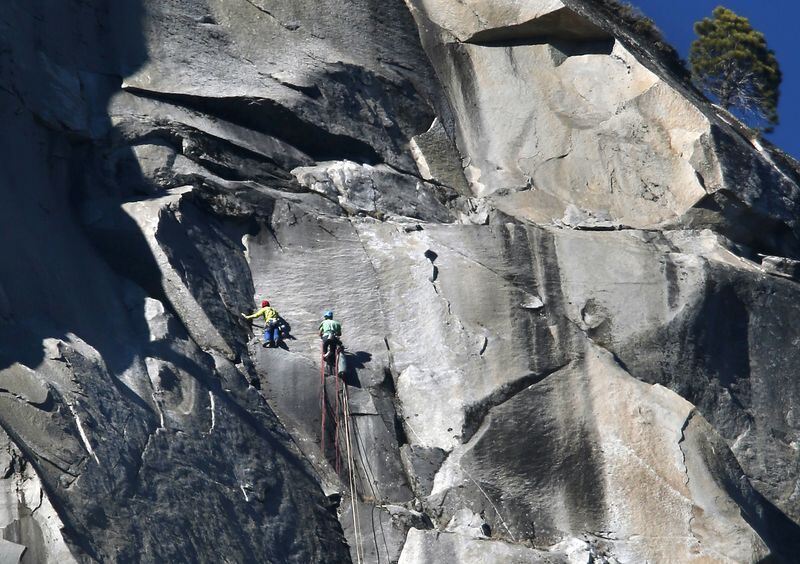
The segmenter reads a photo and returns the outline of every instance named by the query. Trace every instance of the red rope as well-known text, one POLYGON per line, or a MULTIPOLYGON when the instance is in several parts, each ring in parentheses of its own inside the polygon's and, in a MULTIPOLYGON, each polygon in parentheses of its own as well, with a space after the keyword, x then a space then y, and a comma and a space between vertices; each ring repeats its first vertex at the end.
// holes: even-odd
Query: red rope
MULTIPOLYGON (((335 389, 336 393, 335 410, 335 427, 334 431, 336 464, 335 465, 337 474, 340 474, 341 467, 339 441, 340 410, 340 391, 338 374, 335 370, 335 389)), ((336 367, 338 370, 338 357, 337 355, 336 367)))
POLYGON ((325 409, 326 405, 325 374, 325 366, 326 362, 324 356, 324 343, 322 343, 321 362, 321 384, 320 395, 321 417, 321 433, 320 437, 321 445, 321 451, 324 458, 325 456, 325 409))
MULTIPOLYGON (((335 406, 333 412, 334 434, 335 462, 335 467, 338 475, 341 471, 341 464, 340 441, 339 437, 340 429, 340 415, 342 410, 342 406, 340 402, 341 391, 338 373, 339 356, 340 351, 337 345, 331 352, 335 353, 334 360, 335 396, 335 406)), ((327 394, 325 377, 328 363, 325 357, 324 346, 324 342, 322 343, 321 362, 320 404, 321 414, 321 431, 320 435, 321 449, 323 457, 327 458, 325 447, 326 426, 327 394)))

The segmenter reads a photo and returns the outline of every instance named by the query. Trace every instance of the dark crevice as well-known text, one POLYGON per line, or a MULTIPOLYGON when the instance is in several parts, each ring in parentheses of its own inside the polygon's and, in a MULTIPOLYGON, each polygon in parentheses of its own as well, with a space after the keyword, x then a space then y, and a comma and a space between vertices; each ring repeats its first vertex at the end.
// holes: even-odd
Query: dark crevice
MULTIPOLYGON (((286 23, 279 19, 267 9, 257 4, 251 0, 244 0, 249 4, 261 12, 269 17, 279 25, 288 31, 295 31, 299 29, 300 25, 296 23, 286 23)), ((321 39, 320 37, 312 33, 308 34, 321 39)))
POLYGON ((486 46, 527 45, 541 43, 550 43, 554 41, 571 42, 582 42, 607 41, 613 45, 614 40, 612 35, 569 9, 563 8, 540 17, 519 24, 481 30, 463 42, 486 46))
POLYGON ((159 101, 165 101, 174 105, 214 116, 234 124, 278 138, 294 146, 317 161, 346 160, 373 165, 380 163, 382 159, 370 145, 352 137, 332 133, 312 123, 305 121, 289 109, 271 100, 243 96, 223 97, 215 98, 182 94, 164 93, 131 87, 126 87, 127 91, 138 96, 159 101))
MULTIPOLYGON (((700 200, 677 221, 677 227, 696 227, 710 225, 721 234, 738 244, 749 247, 754 254, 785 256, 791 258, 800 258, 800 238, 795 230, 784 221, 768 215, 761 210, 741 200, 739 195, 724 189, 705 196, 700 200)), ((668 228, 673 226, 663 226, 668 228)))
POLYGON ((279 81, 281 85, 301 93, 313 99, 318 99, 323 95, 319 88, 315 85, 306 86, 298 85, 283 81, 279 81))
POLYGON ((434 187, 434 191, 438 200, 444 204, 447 204, 457 200, 460 195, 457 189, 434 178, 427 179, 422 177, 417 169, 411 170, 405 168, 398 164, 392 164, 384 162, 381 165, 394 171, 399 174, 412 177, 416 180, 430 185, 434 187))
POLYGON ((241 167, 235 167, 200 157, 196 162, 211 173, 224 180, 236 182, 251 181, 266 185, 287 191, 298 193, 302 191, 292 177, 280 169, 275 169, 271 171, 267 169, 259 171, 255 174, 249 174, 243 171, 241 167))
POLYGON ((397 441, 398 447, 403 445, 409 443, 408 437, 402 424, 402 420, 398 413, 396 402, 397 402, 397 393, 392 372, 388 367, 384 367, 384 377, 378 387, 385 396, 391 400, 391 427, 390 431, 393 431, 397 441))
POLYGON ((424 255, 430 262, 432 266, 432 272, 429 281, 434 284, 434 288, 438 295, 438 289, 435 284, 438 278, 439 273, 439 269, 435 264, 436 258, 437 260, 439 254, 429 249, 425 251, 424 255))
POLYGON ((548 45, 558 54, 564 59, 575 56, 592 55, 611 55, 615 43, 614 39, 580 40, 582 41, 568 40, 552 36, 542 36, 533 38, 513 38, 477 43, 474 40, 467 43, 478 45, 484 47, 493 47, 504 48, 521 46, 544 45, 548 45))

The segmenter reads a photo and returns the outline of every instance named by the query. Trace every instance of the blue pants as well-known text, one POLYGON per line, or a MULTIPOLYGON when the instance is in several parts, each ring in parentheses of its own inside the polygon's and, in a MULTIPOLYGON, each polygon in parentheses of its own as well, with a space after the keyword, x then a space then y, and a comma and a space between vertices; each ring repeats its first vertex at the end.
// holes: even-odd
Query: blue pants
POLYGON ((280 331, 277 323, 273 323, 266 326, 263 336, 264 343, 271 343, 278 346, 280 339, 280 331))

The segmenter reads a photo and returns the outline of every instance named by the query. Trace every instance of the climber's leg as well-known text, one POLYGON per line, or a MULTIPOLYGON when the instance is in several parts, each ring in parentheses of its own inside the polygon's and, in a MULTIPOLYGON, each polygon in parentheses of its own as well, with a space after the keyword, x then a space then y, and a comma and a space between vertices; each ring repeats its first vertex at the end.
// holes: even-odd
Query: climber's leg
POLYGON ((264 346, 267 347, 277 346, 279 337, 279 332, 277 326, 277 324, 274 320, 270 320, 266 325, 264 333, 264 346))

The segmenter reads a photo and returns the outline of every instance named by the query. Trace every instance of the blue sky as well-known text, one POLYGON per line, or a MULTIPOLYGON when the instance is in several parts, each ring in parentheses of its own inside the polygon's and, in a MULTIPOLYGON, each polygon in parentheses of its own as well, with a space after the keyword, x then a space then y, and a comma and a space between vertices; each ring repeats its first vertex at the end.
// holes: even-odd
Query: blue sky
POLYGON ((800 159, 800 111, 797 106, 800 99, 800 58, 796 55, 799 38, 797 23, 800 18, 800 3, 796 0, 716 0, 678 0, 671 2, 663 0, 630 0, 630 3, 640 8, 644 14, 653 19, 670 43, 677 48, 683 59, 687 58, 689 46, 694 38, 693 23, 711 15, 712 10, 720 4, 749 19, 754 28, 764 33, 769 47, 775 52, 783 74, 779 107, 780 124, 768 138, 778 146, 795 157, 800 159))

